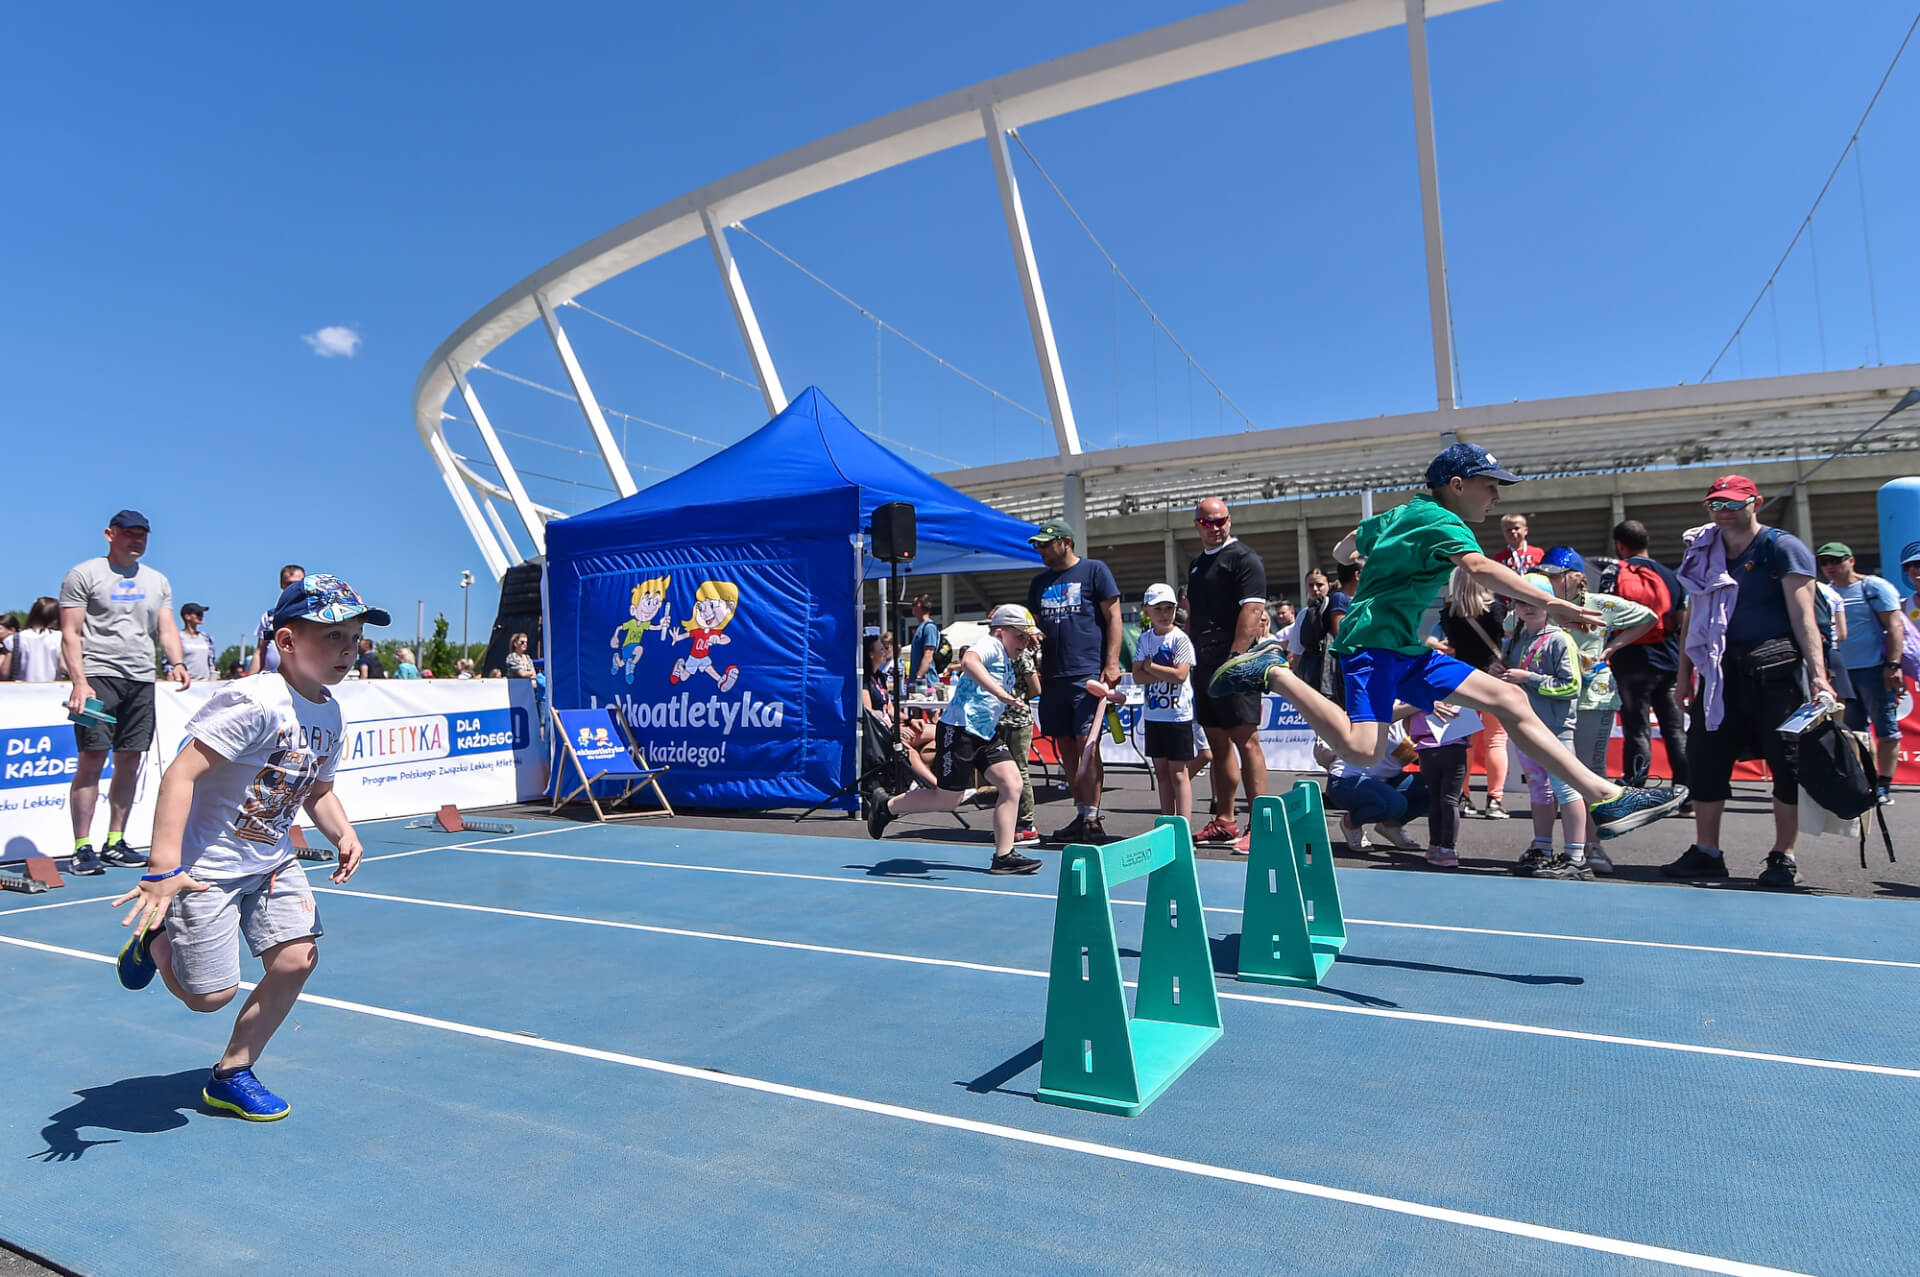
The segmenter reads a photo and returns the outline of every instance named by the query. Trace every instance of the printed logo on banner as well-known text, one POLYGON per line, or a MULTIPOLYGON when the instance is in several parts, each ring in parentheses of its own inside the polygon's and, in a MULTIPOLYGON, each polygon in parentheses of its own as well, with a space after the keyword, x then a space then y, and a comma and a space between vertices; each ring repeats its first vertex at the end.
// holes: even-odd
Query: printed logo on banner
MULTIPOLYGON (((77 767, 77 748, 73 732, 65 728, 26 727, 0 730, 0 789, 70 783, 77 767)), ((111 775, 112 760, 110 754, 103 772, 103 779, 111 775)))
POLYGON ((615 739, 610 729, 604 726, 594 727, 582 726, 576 731, 572 745, 574 755, 584 763, 603 762, 627 755, 625 743, 615 739))
POLYGON ((516 707, 455 714, 442 714, 368 720, 347 724, 347 741, 340 755, 339 770, 350 770, 388 766, 488 752, 526 749, 530 736, 530 724, 525 710, 516 707))

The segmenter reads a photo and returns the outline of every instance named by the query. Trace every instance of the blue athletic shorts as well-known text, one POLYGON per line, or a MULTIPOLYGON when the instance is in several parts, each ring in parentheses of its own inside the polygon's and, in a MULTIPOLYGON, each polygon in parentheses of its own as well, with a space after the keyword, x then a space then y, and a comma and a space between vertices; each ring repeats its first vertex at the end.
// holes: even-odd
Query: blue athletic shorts
POLYGON ((1088 693, 1080 681, 1060 679, 1044 681, 1039 704, 1039 718, 1040 734, 1056 741, 1089 735, 1104 702, 1088 693))
POLYGON ((1394 702, 1402 701, 1427 711, 1454 691, 1474 672, 1473 667, 1454 657, 1429 649, 1415 656, 1385 649, 1363 649, 1343 656, 1348 715, 1353 722, 1392 722, 1394 702))

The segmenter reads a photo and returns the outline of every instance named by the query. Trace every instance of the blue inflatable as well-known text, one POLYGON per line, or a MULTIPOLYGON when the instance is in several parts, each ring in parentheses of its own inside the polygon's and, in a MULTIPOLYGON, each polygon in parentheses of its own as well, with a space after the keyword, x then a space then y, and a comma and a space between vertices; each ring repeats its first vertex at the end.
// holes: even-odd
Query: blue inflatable
POLYGON ((1904 594, 1911 589, 1901 564, 1910 557, 1920 554, 1920 477, 1904 477, 1885 484, 1878 490, 1878 521, 1881 555, 1879 574, 1895 584, 1904 594))

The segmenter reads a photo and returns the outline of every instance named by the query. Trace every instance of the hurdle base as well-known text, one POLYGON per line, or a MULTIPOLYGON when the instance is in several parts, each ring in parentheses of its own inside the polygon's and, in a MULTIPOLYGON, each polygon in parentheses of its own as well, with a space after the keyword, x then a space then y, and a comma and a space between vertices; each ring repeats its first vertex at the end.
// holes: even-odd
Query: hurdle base
POLYGON ((1313 942, 1313 974, 1309 976, 1302 973, 1252 970, 1244 966, 1237 972, 1237 979, 1242 982, 1305 988, 1318 987, 1344 947, 1344 941, 1338 944, 1316 938, 1313 942))
POLYGON ((1128 1026, 1139 1090, 1138 1100, 1127 1100, 1045 1087, 1039 1089, 1037 1098, 1042 1102, 1107 1114, 1132 1117, 1142 1112, 1223 1035, 1222 1028, 1157 1021, 1132 1020, 1128 1026))

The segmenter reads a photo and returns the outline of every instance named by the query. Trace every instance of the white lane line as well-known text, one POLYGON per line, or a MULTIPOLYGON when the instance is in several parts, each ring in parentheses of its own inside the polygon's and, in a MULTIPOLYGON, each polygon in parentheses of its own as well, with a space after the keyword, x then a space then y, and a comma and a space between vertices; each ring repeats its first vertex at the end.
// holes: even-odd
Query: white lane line
MULTIPOLYGON (((1387 1212, 1543 1242, 1737 1277, 1805 1277, 1789 1270, 1356 1191, 960 1117, 543 1038, 529 1038, 516 1033, 304 992, 299 1001, 339 1010, 523 1048, 603 1062, 686 1079, 1028 1145, 1387 1212)), ((0 942, 58 955, 112 963, 113 958, 0 935, 0 942)))
MULTIPOLYGON (((1634 1047, 1906 1078, 1920 1079, 1920 1069, 1770 1053, 1489 1020, 1381 1008, 1359 1007, 1223 990, 1218 994, 1223 999, 1310 1010, 1634 1047)), ((402 904, 799 951, 1042 979, 1049 977, 1047 971, 907 954, 819 945, 795 941, 610 920, 587 917, 359 891, 348 888, 313 887, 314 892, 402 904)))
MULTIPOLYGON (((1780 959, 1913 969, 1920 969, 1920 961, 1904 961, 1628 939, 1357 918, 1348 917, 1348 925, 1427 930, 1467 934, 1599 944, 1780 959)), ((901 881, 872 877, 852 878, 813 874, 521 850, 474 847, 465 849, 486 854, 527 857, 632 866, 813 881, 849 885, 868 885, 998 896, 1049 902, 1055 898, 1051 893, 1032 893, 999 889, 901 881)), ((1207 913, 1238 916, 1243 912, 1237 908, 1207 906, 1207 913)), ((1113 903, 1143 908, 1145 901, 1117 899, 1113 903)))

